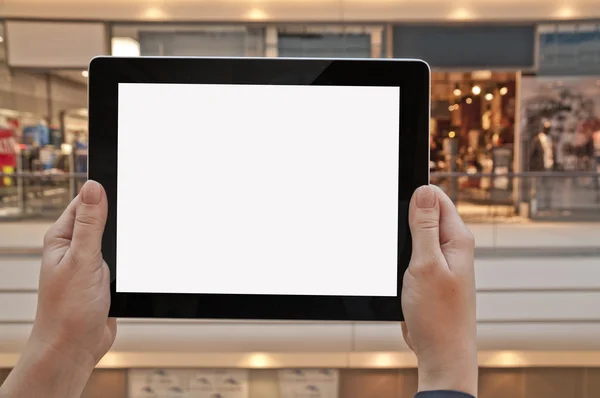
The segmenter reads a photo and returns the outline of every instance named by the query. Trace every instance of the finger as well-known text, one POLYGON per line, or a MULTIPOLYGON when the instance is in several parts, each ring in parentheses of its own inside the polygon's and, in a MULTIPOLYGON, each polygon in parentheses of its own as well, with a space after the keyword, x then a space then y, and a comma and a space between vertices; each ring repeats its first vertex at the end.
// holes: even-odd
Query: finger
POLYGON ((70 203, 60 216, 52 225, 46 233, 43 240, 44 247, 51 248, 64 245, 69 245, 72 238, 77 202, 80 198, 76 197, 70 203))
POLYGON ((101 185, 94 181, 87 181, 82 188, 76 208, 71 248, 73 249, 77 258, 83 261, 89 261, 98 256, 101 251, 101 242, 107 216, 107 202, 104 190, 101 185))
POLYGON ((448 263, 450 268, 460 267, 467 267, 472 268, 473 264, 474 239, 472 234, 464 223, 451 199, 438 187, 434 187, 439 202, 440 210, 440 239, 441 249, 445 257, 449 260, 448 263), (456 256, 456 260, 452 259, 456 256))
POLYGON ((401 326, 403 338, 405 342, 411 351, 414 351, 412 344, 412 340, 411 340, 409 332, 405 322, 401 322, 401 326))
POLYGON ((416 190, 412 197, 409 209, 409 224, 412 237, 412 254, 410 266, 413 269, 429 268, 438 265, 442 256, 440 245, 440 232, 439 228, 440 218, 440 210, 438 198, 433 189, 429 186, 422 186, 416 190))
POLYGON ((440 209, 440 244, 443 245, 449 243, 458 238, 465 238, 465 235, 469 235, 470 233, 459 214, 453 202, 446 194, 443 190, 436 186, 432 186, 438 198, 440 209))
POLYGON ((116 338, 117 328, 117 319, 115 318, 108 318, 107 321, 107 325, 110 335, 112 341, 114 342, 115 336, 116 338))

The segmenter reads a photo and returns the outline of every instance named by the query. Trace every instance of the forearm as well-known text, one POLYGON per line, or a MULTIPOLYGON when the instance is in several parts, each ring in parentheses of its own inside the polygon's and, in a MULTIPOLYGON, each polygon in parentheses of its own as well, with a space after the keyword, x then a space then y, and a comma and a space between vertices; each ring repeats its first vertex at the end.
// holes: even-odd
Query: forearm
POLYGON ((16 365, 0 389, 0 398, 42 397, 47 398, 80 398, 92 370, 79 365, 69 358, 47 346, 36 344, 28 344, 16 365))
POLYGON ((457 352, 445 354, 439 353, 432 359, 419 360, 418 377, 418 392, 433 391, 455 391, 464 393, 477 397, 478 373, 477 352, 475 347, 469 347, 467 343, 467 346, 457 352))

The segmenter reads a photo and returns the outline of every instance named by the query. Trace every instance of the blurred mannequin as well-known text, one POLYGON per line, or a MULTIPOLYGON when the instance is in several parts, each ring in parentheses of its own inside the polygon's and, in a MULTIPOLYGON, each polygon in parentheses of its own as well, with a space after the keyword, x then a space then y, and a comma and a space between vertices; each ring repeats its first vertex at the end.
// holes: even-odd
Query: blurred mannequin
POLYGON ((549 134, 550 128, 550 122, 544 122, 543 127, 540 129, 539 133, 534 136, 531 143, 530 158, 530 171, 551 171, 554 167, 554 146, 552 138, 549 134))
MULTIPOLYGON (((593 147, 594 161, 595 171, 600 174, 600 130, 596 130, 598 131, 593 132, 592 137, 593 147)), ((596 192, 596 201, 600 204, 600 175, 595 178, 594 184, 596 192)))
MULTIPOLYGON (((534 136, 531 143, 530 158, 530 170, 538 172, 548 172, 554 169, 555 161, 555 152, 552 138, 549 133, 551 125, 549 121, 545 121, 540 129, 539 133, 534 136)), ((551 189, 548 176, 540 176, 532 178, 532 200, 533 212, 540 208, 551 208, 551 189)))
POLYGON ((592 139, 594 151, 594 155, 596 162, 596 164, 600 166, 600 130, 596 131, 592 134, 592 139))

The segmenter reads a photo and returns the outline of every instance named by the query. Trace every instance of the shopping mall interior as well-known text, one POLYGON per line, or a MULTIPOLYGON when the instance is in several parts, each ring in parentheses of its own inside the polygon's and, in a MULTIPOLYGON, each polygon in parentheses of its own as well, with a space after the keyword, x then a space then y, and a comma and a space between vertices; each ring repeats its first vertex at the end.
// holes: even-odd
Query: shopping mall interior
MULTIPOLYGON (((597 0, 582 0, 572 4, 551 0, 444 2, 439 0, 392 2, 384 0, 260 1, 193 1, 7 0, 0 2, 0 382, 7 377, 25 346, 34 321, 44 233, 77 194, 88 176, 88 65, 93 56, 258 57, 424 59, 431 66, 430 179, 450 196, 475 237, 480 398, 587 398, 600 397, 600 71, 600 7, 597 0)), ((121 319, 115 346, 98 364, 81 397, 88 398, 183 398, 187 397, 236 398, 320 398, 413 397, 417 390, 417 360, 403 340, 398 323, 358 322, 314 322, 121 319), (191 391, 198 380, 219 380, 225 377, 236 379, 236 389, 191 391), (319 385, 320 391, 301 396, 293 389, 310 381, 319 385)), ((165 132, 165 151, 192 152, 175 132, 165 132)), ((145 169, 166 168, 177 172, 177 164, 163 164, 160 154, 148 154, 145 169)), ((158 180, 154 189, 170 190, 175 197, 182 188, 158 180)))

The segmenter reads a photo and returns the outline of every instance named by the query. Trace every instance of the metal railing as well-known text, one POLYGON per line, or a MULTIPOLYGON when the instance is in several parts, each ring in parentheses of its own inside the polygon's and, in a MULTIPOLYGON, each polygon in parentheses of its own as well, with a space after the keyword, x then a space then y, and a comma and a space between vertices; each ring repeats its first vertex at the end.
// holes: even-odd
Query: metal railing
POLYGON ((440 186, 456 204, 465 221, 517 221, 526 219, 562 221, 600 221, 600 172, 583 172, 551 171, 549 172, 530 172, 497 174, 485 173, 439 172, 431 174, 431 183, 440 186))
MULTIPOLYGON (((600 173, 592 172, 536 172, 497 174, 450 172, 436 172, 431 174, 431 182, 441 187, 454 201, 464 219, 469 222, 515 222, 531 219, 537 220, 600 221, 600 173)), ((55 219, 76 195, 87 178, 86 173, 21 172, 13 174, 0 174, 0 220, 55 219)))
POLYGON ((39 172, 22 172, 10 174, 0 173, 0 220, 52 219, 57 217, 77 194, 87 179, 87 173, 57 173, 41 171, 39 172))

